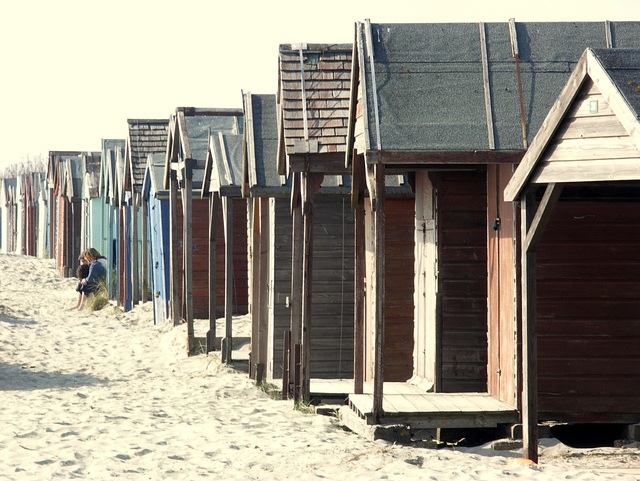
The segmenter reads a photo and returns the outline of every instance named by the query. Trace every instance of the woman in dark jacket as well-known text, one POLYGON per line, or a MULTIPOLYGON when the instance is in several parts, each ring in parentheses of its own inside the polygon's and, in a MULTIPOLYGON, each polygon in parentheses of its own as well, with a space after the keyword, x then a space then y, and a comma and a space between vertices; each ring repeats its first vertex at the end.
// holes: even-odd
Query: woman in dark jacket
POLYGON ((91 248, 84 252, 84 257, 89 264, 89 272, 86 278, 82 279, 83 290, 87 295, 92 294, 99 290, 102 287, 106 287, 107 277, 107 265, 106 258, 99 253, 95 248, 91 248))

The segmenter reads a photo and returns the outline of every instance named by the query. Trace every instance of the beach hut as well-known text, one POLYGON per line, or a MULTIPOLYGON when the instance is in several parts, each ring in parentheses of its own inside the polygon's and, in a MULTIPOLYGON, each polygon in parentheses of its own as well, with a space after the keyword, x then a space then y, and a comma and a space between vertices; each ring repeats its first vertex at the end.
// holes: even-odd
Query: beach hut
POLYGON ((43 233, 46 238, 46 230, 40 230, 40 217, 42 213, 40 209, 39 201, 42 185, 42 173, 30 172, 22 176, 22 183, 23 227, 23 245, 22 252, 26 255, 34 256, 38 255, 38 248, 40 239, 43 233))
MULTIPOLYGON (((286 45, 279 46, 278 90, 276 101, 278 130, 277 173, 291 178, 291 211, 293 220, 292 261, 292 290, 290 299, 291 319, 291 342, 290 367, 300 363, 300 395, 307 401, 310 397, 312 329, 314 323, 316 331, 320 331, 322 320, 313 321, 312 294, 314 243, 315 195, 318 191, 325 175, 348 175, 343 161, 346 142, 346 128, 349 100, 349 79, 351 68, 351 44, 310 44, 286 45), (300 353, 296 361, 295 346, 299 346, 300 353)), ((325 261, 334 262, 339 259, 334 256, 325 261)), ((293 368, 289 377, 293 378, 293 368)))
POLYGON ((148 154, 166 154, 169 119, 128 119, 128 133, 126 143, 123 180, 124 198, 130 218, 130 224, 129 228, 130 236, 126 241, 131 250, 131 260, 127 267, 127 285, 131 283, 132 291, 128 295, 135 306, 139 301, 146 302, 150 283, 149 260, 149 244, 147 236, 148 228, 148 216, 145 203, 142 202, 141 195, 148 154))
POLYGON ((45 173, 38 173, 35 180, 37 184, 37 237, 36 255, 40 258, 45 258, 48 256, 49 248, 49 212, 48 205, 49 201, 48 196, 48 192, 45 173))
POLYGON ((25 203, 25 195, 26 183, 25 178, 26 174, 19 174, 16 179, 15 195, 16 215, 16 222, 15 226, 16 232, 16 238, 15 253, 25 255, 25 223, 26 211, 24 203, 25 203))
MULTIPOLYGON (((276 168, 278 138, 275 96, 244 93, 245 130, 244 194, 249 200, 250 281, 252 330, 251 374, 257 379, 283 379, 283 390, 286 394, 290 388, 290 373, 294 374, 294 368, 284 354, 291 328, 292 252, 291 180, 279 175, 276 168)), ((351 379, 353 375, 353 220, 349 205, 350 178, 341 176, 325 176, 316 197, 314 217, 314 253, 316 281, 313 285, 312 328, 310 370, 314 379, 351 379)))
POLYGON ((587 48, 555 102, 504 192, 506 201, 519 201, 522 222, 520 228, 523 365, 523 421, 525 425, 525 452, 532 460, 537 458, 537 421, 632 423, 640 422, 640 371, 636 367, 640 329, 640 285, 638 243, 640 206, 640 50, 587 48))
MULTIPOLYGON (((513 20, 507 23, 453 24, 372 24, 368 21, 356 24, 347 164, 363 174, 371 199, 364 207, 373 220, 372 228, 364 230, 365 243, 374 250, 356 280, 374 286, 364 292, 368 311, 357 313, 375 333, 374 351, 371 392, 350 396, 350 410, 367 423, 411 421, 412 427, 465 427, 514 422, 519 406, 519 338, 517 299, 518 281, 516 261, 517 211, 501 197, 504 187, 586 46, 594 45, 624 47, 637 43, 637 23, 517 23, 513 20), (413 178, 416 193, 414 271, 415 301, 414 328, 404 344, 412 347, 412 381, 401 386, 387 385, 384 366, 390 361, 383 347, 388 321, 393 317, 384 294, 385 274, 394 263, 385 253, 385 197, 383 176, 392 172, 405 172, 413 178)), ((358 340, 368 349, 366 338, 358 340)))
POLYGON ((118 290, 118 279, 116 271, 118 253, 119 223, 117 196, 117 177, 116 172, 117 158, 124 158, 125 139, 101 139, 101 157, 99 187, 99 194, 103 208, 103 236, 101 244, 94 247, 108 259, 107 279, 109 298, 114 299, 118 290))
POLYGON ((169 268, 170 256, 169 221, 170 217, 169 206, 169 193, 163 184, 165 159, 165 153, 161 154, 149 154, 142 189, 142 200, 146 205, 150 258, 151 294, 154 310, 154 324, 161 324, 169 320, 169 268))
MULTIPOLYGON (((348 176, 352 171, 343 165, 348 132, 349 100, 351 96, 352 46, 348 44, 324 45, 282 45, 280 49, 279 90, 277 99, 278 131, 278 173, 291 175, 292 179, 291 201, 294 231, 292 285, 296 287, 291 294, 291 313, 292 345, 301 344, 302 357, 301 390, 303 397, 310 397, 311 377, 316 377, 311 368, 314 332, 323 332, 315 326, 326 324, 329 331, 332 321, 331 317, 314 314, 317 301, 321 309, 332 309, 332 299, 340 298, 328 296, 314 300, 312 283, 314 251, 315 223, 316 218, 314 197, 327 175, 348 176)), ((391 202, 394 226, 394 253, 398 259, 404 259, 413 246, 411 217, 402 206, 407 199, 396 199, 391 202)), ((411 322, 412 300, 412 284, 407 282, 406 270, 395 279, 394 290, 398 294, 394 308, 398 317, 411 322)), ((315 269, 321 268, 325 271, 340 270, 342 266, 330 264, 337 261, 336 256, 328 255, 316 264, 315 269)), ((410 358, 405 355, 404 363, 400 358, 391 368, 401 372, 410 367, 410 358)), ((402 352, 407 349, 390 336, 387 348, 402 352)), ((384 177, 381 181, 393 188, 399 187, 398 176, 384 177)), ((327 360, 336 355, 334 343, 327 342, 327 360)), ((363 326, 349 322, 349 333, 363 326)), ((348 257, 364 256, 362 252, 351 252, 348 257)), ((362 299, 356 286, 356 303, 362 299)), ((343 214, 340 208, 335 214, 339 219, 343 214)), ((354 184, 349 188, 358 188, 364 184, 354 184)), ((361 365, 354 364, 353 369, 357 372, 361 365)), ((397 333, 407 326, 398 325, 397 333)), ((355 222, 356 229, 365 225, 355 222)), ((356 374, 356 380, 363 376, 356 374)), ((292 355, 291 366, 295 363, 292 355)))
POLYGON ((75 271, 81 251, 81 221, 82 161, 81 152, 65 151, 50 151, 47 171, 48 185, 51 193, 50 200, 55 196, 55 203, 50 201, 50 227, 53 231, 53 235, 50 234, 50 244, 55 243, 54 254, 56 261, 56 268, 61 276, 70 277, 75 275, 75 271), (52 203, 55 210, 52 217, 51 213, 52 203))
POLYGON ((6 253, 15 253, 16 245, 16 233, 17 211, 15 198, 16 194, 16 190, 17 178, 2 178, 0 182, 0 244, 1 252, 6 253))
POLYGON ((103 221, 104 217, 103 211, 106 207, 99 195, 99 189, 101 165, 101 152, 89 152, 82 154, 82 169, 83 173, 82 182, 82 190, 81 194, 82 200, 81 251, 83 251, 91 247, 95 248, 104 255, 103 251, 98 250, 105 244, 106 226, 103 221))
MULTIPOLYGON (((208 154, 209 133, 242 134, 242 109, 195 108, 179 107, 170 121, 165 169, 164 186, 170 193, 171 284, 170 305, 171 317, 174 323, 179 323, 182 318, 186 321, 190 353, 196 348, 193 327, 193 318, 215 319, 215 305, 224 305, 225 293, 220 289, 214 289, 213 280, 216 286, 224 286, 225 261, 223 248, 216 250, 220 255, 210 256, 211 242, 213 238, 221 242, 225 237, 220 223, 214 236, 210 230, 210 203, 215 201, 215 196, 202 198, 206 158, 208 154), (178 204, 178 184, 180 188, 180 204, 178 204), (182 246, 179 245, 178 235, 182 236, 182 246), (192 262, 196 256, 199 262, 192 262), (209 274, 216 272, 216 278, 209 274)), ((235 248, 239 254, 234 257, 233 271, 235 276, 233 297, 234 313, 242 314, 247 312, 246 207, 234 201, 234 217, 245 220, 234 223, 235 239, 243 239, 235 248), (246 255, 241 254, 243 248, 246 255)), ((208 338, 213 343, 214 331, 210 331, 208 338)))

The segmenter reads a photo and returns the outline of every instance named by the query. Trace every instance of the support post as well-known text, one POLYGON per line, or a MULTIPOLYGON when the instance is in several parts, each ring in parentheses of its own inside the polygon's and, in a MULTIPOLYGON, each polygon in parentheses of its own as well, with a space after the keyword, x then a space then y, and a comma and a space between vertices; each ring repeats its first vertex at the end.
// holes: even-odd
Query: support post
POLYGON ((300 402, 301 394, 302 358, 302 348, 301 344, 295 344, 294 349, 294 402, 296 403, 300 402))
POLYGON ((312 297, 313 259, 314 201, 314 196, 322 181, 322 175, 305 172, 301 174, 301 188, 302 212, 304 221, 303 238, 302 300, 302 330, 301 335, 302 339, 301 392, 302 399, 307 402, 310 400, 311 354, 312 297))
POLYGON ((138 196, 133 187, 131 189, 131 232, 131 263, 130 267, 131 289, 131 300, 132 306, 139 304, 139 281, 138 258, 139 254, 138 249, 138 196))
MULTIPOLYGON (((355 245, 354 270, 354 382, 354 394, 363 394, 364 374, 364 361, 365 287, 366 265, 364 197, 363 192, 354 189, 353 195, 357 196, 353 203, 355 207, 354 218, 355 245)), ((364 183, 362 159, 354 156, 353 161, 354 171, 353 178, 358 177, 358 181, 354 180, 354 184, 360 185, 364 183)))
POLYGON ((285 330, 283 337, 283 362, 282 385, 282 399, 287 401, 289 392, 289 377, 290 365, 291 353, 290 355, 291 347, 291 330, 285 330))
MULTIPOLYGON (((292 221, 292 264, 291 283, 290 300, 291 322, 290 326, 291 334, 291 341, 294 346, 300 344, 301 340, 302 307, 301 298, 302 292, 301 288, 302 282, 303 256, 303 225, 302 206, 300 200, 300 175, 294 173, 293 180, 291 205, 292 221)), ((290 375, 290 383, 297 386, 295 378, 295 369, 292 369, 290 375)), ((295 349, 292 349, 292 353, 291 366, 296 366, 295 349)))
POLYGON ((258 197, 250 197, 248 207, 250 229, 249 233, 250 247, 249 257, 250 261, 249 272, 250 290, 251 296, 249 305, 250 309, 252 327, 251 328, 251 345, 250 368, 249 377, 252 378, 255 372, 254 364, 258 364, 259 352, 263 349, 262 340, 260 335, 261 315, 261 311, 258 307, 261 302, 261 293, 265 286, 261 283, 260 260, 260 240, 261 234, 260 219, 261 199, 258 197))
POLYGON ((225 339, 227 340, 226 347, 228 351, 225 357, 228 364, 232 362, 232 327, 233 305, 233 199, 226 197, 222 198, 225 233, 225 326, 225 339))
POLYGON ((373 166, 375 192, 372 198, 374 205, 374 225, 375 231, 374 262, 375 266, 374 291, 375 344, 375 368, 374 373, 373 416, 377 424, 380 420, 383 410, 384 361, 385 327, 384 311, 385 307, 385 189, 385 164, 378 163, 373 166))
POLYGON ((259 253, 257 257, 259 278, 253 280, 259 283, 259 292, 254 304, 253 308, 258 311, 258 339, 259 347, 256 362, 266 367, 269 361, 268 357, 269 333, 269 307, 273 298, 272 286, 269 281, 270 277, 269 268, 269 247, 272 236, 271 227, 269 220, 269 198, 259 198, 259 210, 253 214, 258 216, 259 235, 257 248, 259 253))
POLYGON ((149 260, 148 237, 148 213, 147 202, 140 196, 142 207, 142 267, 141 298, 141 302, 144 303, 148 302, 147 293, 149 289, 148 281, 149 279, 149 260))
POLYGON ((215 350, 216 336, 216 247, 217 215, 218 211, 217 202, 217 195, 212 192, 209 198, 209 275, 208 279, 209 295, 209 329, 206 338, 206 349, 207 353, 215 350))
MULTIPOLYGON (((184 180, 184 187, 182 191, 183 205, 183 250, 184 272, 184 301, 185 317, 187 324, 188 352, 190 356, 195 350, 195 340, 193 310, 193 267, 192 214, 192 178, 190 165, 187 165, 187 171, 184 180)), ((186 163, 194 162, 189 159, 186 163)))
POLYGON ((533 218, 535 203, 535 198, 533 194, 525 194, 521 201, 521 219, 522 257, 521 261, 522 275, 522 333, 523 367, 522 412, 524 456, 534 462, 538 463, 537 402, 537 353, 536 310, 536 250, 527 250, 526 244, 527 234, 533 218))
POLYGON ((170 172, 170 259, 170 264, 169 268, 170 272, 170 316, 174 326, 181 324, 179 290, 179 267, 182 261, 178 259, 178 238, 177 215, 178 182, 175 170, 170 172))

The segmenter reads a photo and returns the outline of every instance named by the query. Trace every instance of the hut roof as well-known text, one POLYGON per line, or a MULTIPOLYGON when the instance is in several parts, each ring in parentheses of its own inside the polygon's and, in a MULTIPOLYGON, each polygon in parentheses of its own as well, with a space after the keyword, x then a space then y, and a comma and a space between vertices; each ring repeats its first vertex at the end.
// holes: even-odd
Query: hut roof
MULTIPOLYGON (((517 50, 521 76, 527 146, 539 128, 585 48, 590 47, 640 47, 639 22, 486 23, 414 24, 371 24, 357 23, 353 86, 355 92, 360 81, 365 134, 363 148, 367 151, 398 153, 433 152, 475 152, 522 153, 525 149, 522 131, 518 75, 514 54, 517 50)), ((353 94, 349 127, 355 126, 357 96, 353 94)), ((430 163, 438 163, 443 156, 423 156, 430 163)))
MULTIPOLYGON (((528 183, 538 183, 561 182, 570 176, 571 182, 590 182, 617 180, 640 180, 640 49, 586 49, 563 90, 559 95, 519 166, 505 190, 505 200, 511 201, 518 197, 528 183), (586 88, 591 89, 591 85, 601 95, 616 119, 616 124, 621 126, 620 132, 627 135, 618 135, 615 141, 617 147, 628 146, 625 152, 615 153, 610 149, 606 151, 607 159, 599 164, 585 160, 578 162, 567 159, 559 169, 551 166, 560 162, 544 162, 555 159, 553 149, 549 148, 567 114, 574 110, 577 103, 582 101, 578 95, 586 88), (575 170, 579 170, 579 175, 575 175, 575 170), (574 167, 568 166, 572 162, 574 167)), ((598 122, 594 128, 596 134, 604 114, 596 104, 592 113, 598 122)), ((583 145, 588 139, 578 139, 583 145)))
POLYGON ((278 136, 277 123, 276 96, 270 94, 262 95, 245 93, 243 97, 245 126, 244 131, 245 156, 243 166, 244 171, 243 178, 246 183, 245 195, 260 196, 287 195, 290 191, 290 180, 278 174, 276 169, 278 136))
POLYGON ((49 159, 48 157, 46 176, 48 185, 50 189, 57 189, 60 184, 61 176, 61 166, 63 163, 64 159, 75 156, 81 156, 81 151, 49 151, 49 159))
POLYGON ((2 178, 0 180, 2 188, 0 191, 1 196, 0 199, 1 205, 6 206, 16 203, 15 195, 17 194, 15 192, 17 184, 17 178, 2 178))
POLYGON ((145 172, 145 176, 142 189, 143 197, 146 198, 151 194, 156 195, 168 195, 168 191, 164 188, 163 179, 165 158, 165 154, 155 153, 157 154, 149 154, 147 160, 147 164, 145 172))
MULTIPOLYGON (((209 147, 208 142, 210 132, 220 132, 224 134, 232 134, 241 135, 243 128, 242 109, 196 108, 178 107, 170 122, 167 153, 165 164, 165 175, 164 186, 168 187, 170 167, 170 162, 181 161, 189 161, 192 169, 192 185, 194 191, 202 191, 204 180, 205 165, 209 147)), ((183 169, 187 166, 183 164, 178 171, 183 169)))
POLYGON ((279 125, 278 156, 278 173, 284 174, 294 169, 305 169, 304 165, 297 167, 291 163, 297 161, 312 165, 320 172, 329 173, 343 173, 344 168, 340 161, 344 156, 346 146, 349 106, 352 44, 312 44, 290 45, 286 44, 279 47, 279 82, 277 102, 277 111, 279 125), (320 162, 315 166, 314 161, 320 162))
POLYGON ((133 186, 134 190, 139 191, 142 187, 147 159, 148 154, 159 153, 165 154, 167 147, 167 136, 169 124, 169 119, 128 119, 128 131, 126 153, 126 164, 127 174, 125 179, 127 183, 126 188, 133 186))
POLYGON ((238 134, 226 134, 219 131, 209 133, 209 144, 204 175, 204 182, 202 195, 205 196, 207 192, 215 192, 223 196, 240 197, 243 177, 243 136, 238 134))
POLYGON ((100 178, 100 195, 106 199, 111 198, 115 198, 115 182, 116 172, 115 174, 117 151, 122 156, 127 142, 123 139, 102 139, 101 161, 100 178))
MULTIPOLYGON (((243 178, 246 183, 244 196, 265 197, 289 197, 291 193, 291 176, 287 177, 278 174, 276 161, 277 157, 277 127, 275 122, 277 106, 274 95, 260 95, 245 93, 244 101, 245 135, 244 134, 245 156, 243 166, 244 171, 243 178)), ((351 175, 325 175, 317 196, 330 195, 349 195, 351 186, 351 175)), ((394 175, 387 175, 386 184, 392 194, 408 193, 410 189, 402 176, 394 175)))
POLYGON ((83 195, 89 198, 95 198, 99 196, 99 187, 101 167, 101 152, 94 152, 92 153, 85 153, 83 156, 85 166, 84 185, 84 191, 83 195))

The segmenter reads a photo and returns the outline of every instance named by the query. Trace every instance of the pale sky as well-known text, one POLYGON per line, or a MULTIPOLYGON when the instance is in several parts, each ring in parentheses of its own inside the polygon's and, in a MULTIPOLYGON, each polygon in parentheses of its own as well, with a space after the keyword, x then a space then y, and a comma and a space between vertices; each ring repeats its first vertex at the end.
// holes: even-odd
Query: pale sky
POLYGON ((375 23, 472 22, 506 22, 512 17, 519 21, 577 21, 640 20, 640 10, 635 0, 475 0, 319 0, 315 2, 300 0, 179 0, 116 0, 102 1, 11 0, 3 3, 0 21, 0 170, 9 165, 39 154, 46 158, 50 150, 100 151, 101 138, 126 138, 127 118, 168 118, 178 106, 205 107, 241 107, 241 90, 257 93, 275 93, 277 88, 277 45, 284 43, 352 43, 354 36, 354 22, 369 19, 375 23))

